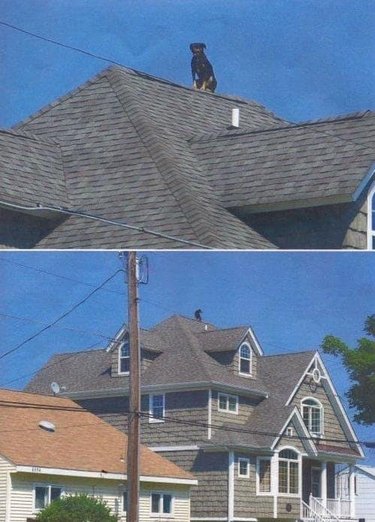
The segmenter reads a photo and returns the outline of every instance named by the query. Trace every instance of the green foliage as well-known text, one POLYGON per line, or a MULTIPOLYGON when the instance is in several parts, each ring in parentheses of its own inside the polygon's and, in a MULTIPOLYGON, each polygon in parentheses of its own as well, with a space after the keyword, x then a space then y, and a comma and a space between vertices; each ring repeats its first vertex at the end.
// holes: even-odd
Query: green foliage
POLYGON ((36 520, 39 522, 117 522, 117 517, 111 514, 110 510, 101 500, 82 494, 78 495, 66 496, 54 501, 44 509, 38 513, 36 520))
MULTIPOLYGON (((354 418, 356 422, 368 425, 375 423, 375 340, 367 338, 362 338, 358 340, 358 346, 355 348, 350 348, 340 339, 331 335, 329 335, 324 338, 322 345, 322 350, 326 353, 341 357, 343 364, 348 372, 353 383, 346 395, 348 397, 350 406, 356 408, 357 412, 354 418)), ((365 332, 371 337, 375 337, 375 314, 367 317, 364 328, 365 332)))

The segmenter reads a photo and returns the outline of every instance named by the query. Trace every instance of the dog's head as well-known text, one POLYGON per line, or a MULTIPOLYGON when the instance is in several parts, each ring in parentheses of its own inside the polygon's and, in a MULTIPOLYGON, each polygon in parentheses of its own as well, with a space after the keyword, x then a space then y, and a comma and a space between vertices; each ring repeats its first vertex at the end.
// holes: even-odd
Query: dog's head
POLYGON ((206 49, 206 45, 203 43, 193 43, 191 44, 190 45, 190 49, 194 55, 204 54, 204 49, 206 49))

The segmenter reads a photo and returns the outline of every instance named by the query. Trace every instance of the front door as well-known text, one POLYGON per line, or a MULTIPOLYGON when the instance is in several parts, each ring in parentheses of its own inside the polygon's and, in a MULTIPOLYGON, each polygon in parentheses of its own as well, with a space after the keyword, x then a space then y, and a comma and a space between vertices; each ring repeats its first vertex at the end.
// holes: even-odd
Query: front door
POLYGON ((319 467, 314 467, 314 465, 311 469, 311 492, 312 496, 317 498, 321 498, 321 468, 319 467))

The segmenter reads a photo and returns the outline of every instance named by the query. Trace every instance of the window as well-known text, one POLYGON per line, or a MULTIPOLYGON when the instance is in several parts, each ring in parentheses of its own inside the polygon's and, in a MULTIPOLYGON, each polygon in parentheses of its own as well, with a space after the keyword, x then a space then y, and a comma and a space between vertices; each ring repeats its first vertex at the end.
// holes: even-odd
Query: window
POLYGON ((62 488, 60 487, 48 485, 39 485, 34 487, 34 506, 35 510, 39 510, 44 508, 48 506, 52 502, 60 497, 62 493, 62 488))
POLYGON ((122 510, 125 514, 128 510, 128 493, 126 489, 122 494, 122 510))
POLYGON ((287 430, 287 436, 289 437, 293 437, 294 435, 294 431, 293 427, 288 427, 287 430))
POLYGON ((252 354, 250 346, 245 343, 241 345, 239 353, 239 373, 245 375, 251 375, 252 371, 252 359, 251 361, 252 354))
POLYGON ((312 435, 321 435, 323 432, 323 409, 321 404, 318 400, 311 398, 307 398, 302 400, 302 416, 305 424, 307 428, 312 435))
POLYGON ((218 409, 219 411, 223 411, 235 414, 238 414, 238 398, 237 396, 227 395, 229 394, 218 393, 218 409))
POLYGON ((249 478, 250 474, 250 460, 247 458, 239 458, 238 461, 238 476, 241 477, 245 478, 249 478))
POLYGON ((367 233, 368 231, 367 238, 367 248, 370 250, 375 250, 375 186, 370 191, 368 197, 368 208, 367 219, 368 223, 367 228, 368 228, 367 233))
POLYGON ((119 352, 119 373, 123 374, 127 374, 129 373, 130 365, 130 358, 129 343, 128 339, 121 344, 119 352))
POLYGON ((279 454, 279 493, 290 494, 298 494, 299 488, 299 467, 298 454, 294 450, 288 449, 283 449, 279 454))
POLYGON ((267 493, 271 492, 271 462, 270 458, 258 458, 258 491, 261 493, 267 493))
POLYGON ((151 514, 172 514, 172 494, 156 493, 151 493, 151 514))
POLYGON ((150 395, 149 412, 150 415, 149 422, 164 422, 165 410, 165 397, 164 393, 159 395, 150 395))

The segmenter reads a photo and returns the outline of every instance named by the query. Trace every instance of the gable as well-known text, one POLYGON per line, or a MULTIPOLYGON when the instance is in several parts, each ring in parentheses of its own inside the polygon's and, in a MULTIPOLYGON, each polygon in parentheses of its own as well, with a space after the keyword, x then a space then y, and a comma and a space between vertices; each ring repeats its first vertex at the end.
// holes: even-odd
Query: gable
POLYGON ((361 454, 361 449, 357 444, 348 442, 349 441, 358 440, 354 432, 331 382, 327 371, 320 357, 316 354, 304 373, 289 399, 287 403, 295 406, 302 413, 302 401, 311 399, 317 401, 321 406, 322 416, 321 420, 323 430, 321 436, 315 437, 318 450, 319 449, 324 452, 345 453, 346 450, 350 454, 354 451, 361 454))

